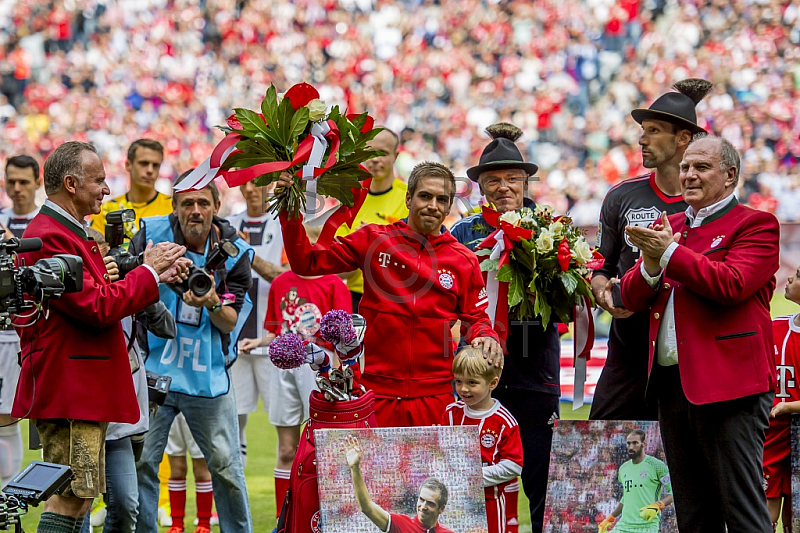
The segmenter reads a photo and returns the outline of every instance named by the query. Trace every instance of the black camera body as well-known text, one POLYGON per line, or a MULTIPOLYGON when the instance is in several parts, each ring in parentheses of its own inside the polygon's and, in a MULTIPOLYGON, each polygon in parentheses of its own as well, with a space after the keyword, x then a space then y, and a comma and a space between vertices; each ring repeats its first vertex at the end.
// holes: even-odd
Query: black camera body
POLYGON ((190 267, 190 272, 188 278, 178 283, 171 284, 170 288, 181 296, 186 292, 190 291, 200 298, 208 293, 214 285, 213 274, 230 257, 238 257, 239 249, 231 240, 223 240, 215 245, 208 257, 205 266, 201 268, 193 264, 190 267))
POLYGON ((163 405, 169 391, 172 379, 171 376, 161 375, 151 371, 146 371, 146 376, 148 388, 148 400, 159 406, 163 405))
POLYGON ((0 329, 10 329, 12 325, 12 316, 20 314, 49 299, 58 298, 62 293, 79 292, 83 289, 83 261, 79 256, 64 254, 57 254, 51 258, 40 259, 34 265, 16 267, 15 262, 15 254, 40 250, 43 242, 39 238, 25 239, 13 238, 6 240, 0 240, 0 329), (26 301, 26 294, 34 299, 26 301))
POLYGON ((68 486, 74 476, 69 466, 35 461, 28 465, 7 484, 0 495, 0 530, 8 530, 12 525, 15 531, 21 531, 21 519, 28 511, 29 506, 36 506, 40 503, 61 492, 68 486))
POLYGON ((135 256, 130 253, 125 245, 125 241, 127 237, 125 225, 135 220, 136 217, 134 209, 124 209, 107 213, 106 219, 105 234, 105 239, 110 248, 109 254, 114 260, 118 267, 120 279, 124 279, 125 275, 138 266, 143 265, 143 251, 135 256))

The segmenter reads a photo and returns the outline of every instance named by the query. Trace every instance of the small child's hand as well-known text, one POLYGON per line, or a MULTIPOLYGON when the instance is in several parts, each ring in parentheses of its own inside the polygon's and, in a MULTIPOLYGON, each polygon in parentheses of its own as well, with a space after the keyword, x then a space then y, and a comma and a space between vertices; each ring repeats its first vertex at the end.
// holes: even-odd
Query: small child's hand
POLYGON ((787 405, 783 402, 779 403, 771 409, 770 416, 771 418, 775 418, 787 412, 785 405, 787 405))

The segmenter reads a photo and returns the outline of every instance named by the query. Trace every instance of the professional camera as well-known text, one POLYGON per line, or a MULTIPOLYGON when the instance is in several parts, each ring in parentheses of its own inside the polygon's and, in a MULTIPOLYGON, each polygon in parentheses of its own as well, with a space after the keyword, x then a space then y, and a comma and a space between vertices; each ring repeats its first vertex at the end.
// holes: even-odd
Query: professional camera
POLYGON ((125 275, 138 266, 143 265, 143 251, 135 256, 129 253, 126 246, 124 244, 127 237, 125 225, 134 222, 136 218, 134 209, 124 209, 107 213, 106 219, 105 234, 105 239, 110 248, 109 255, 114 258, 119 270, 119 278, 124 279, 125 275))
POLYGON ((193 264, 190 267, 190 272, 188 278, 178 283, 171 284, 170 288, 178 294, 182 296, 185 292, 190 291, 194 293, 197 297, 201 297, 208 293, 214 285, 213 274, 229 257, 237 257, 240 249, 232 242, 228 240, 223 240, 216 244, 207 259, 206 264, 202 269, 193 264))
POLYGON ((36 251, 42 248, 42 239, 35 238, 27 239, 12 238, 7 240, 0 240, 0 329, 4 330, 12 328, 12 318, 37 307, 41 309, 41 304, 50 299, 59 297, 62 293, 79 292, 83 289, 82 259, 78 256, 66 254, 58 254, 51 258, 40 259, 35 265, 16 267, 14 257, 16 253, 36 251), (27 293, 33 300, 25 299, 27 293))
POLYGON ((0 530, 8 530, 10 526, 14 526, 15 531, 21 531, 21 517, 27 513, 29 506, 35 506, 51 497, 51 496, 64 490, 74 477, 70 468, 64 465, 34 461, 28 465, 3 488, 3 492, 0 496, 0 530))

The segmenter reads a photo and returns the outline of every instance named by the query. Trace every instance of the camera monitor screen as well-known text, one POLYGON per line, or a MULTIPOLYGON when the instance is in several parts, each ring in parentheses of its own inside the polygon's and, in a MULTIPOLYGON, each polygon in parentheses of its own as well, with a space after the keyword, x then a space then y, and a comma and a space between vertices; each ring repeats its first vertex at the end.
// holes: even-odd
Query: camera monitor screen
POLYGON ((8 495, 14 494, 23 496, 27 499, 45 499, 54 493, 62 489, 72 477, 72 473, 69 467, 57 464, 34 461, 2 489, 8 495))

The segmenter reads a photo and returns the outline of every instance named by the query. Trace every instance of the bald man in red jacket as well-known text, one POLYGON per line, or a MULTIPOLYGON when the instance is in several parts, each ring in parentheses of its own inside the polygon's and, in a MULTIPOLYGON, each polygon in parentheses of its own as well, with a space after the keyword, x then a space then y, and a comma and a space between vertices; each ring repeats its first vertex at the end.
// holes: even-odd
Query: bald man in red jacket
POLYGON ((779 224, 773 215, 741 206, 733 195, 739 175, 739 157, 733 145, 721 138, 704 138, 689 145, 680 166, 681 189, 689 208, 685 214, 665 215, 652 228, 625 228, 628 236, 643 256, 622 279, 622 299, 627 310, 650 312, 648 399, 657 399, 661 431, 672 480, 678 525, 682 533, 744 533, 770 533, 772 529, 762 485, 761 464, 766 426, 776 381, 772 358, 772 333, 769 305, 776 285, 775 274, 779 265, 779 224))

